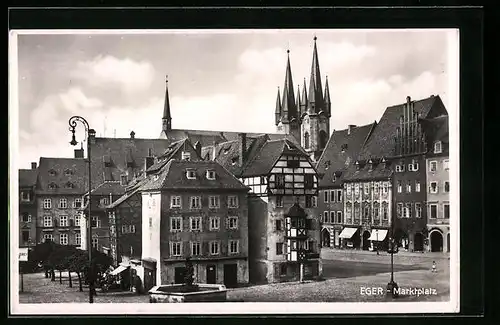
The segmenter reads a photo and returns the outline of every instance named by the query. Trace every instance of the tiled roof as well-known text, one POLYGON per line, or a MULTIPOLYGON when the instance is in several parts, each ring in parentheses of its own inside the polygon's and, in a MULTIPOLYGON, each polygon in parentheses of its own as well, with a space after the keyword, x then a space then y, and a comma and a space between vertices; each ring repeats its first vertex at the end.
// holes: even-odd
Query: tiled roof
MULTIPOLYGON (((193 152, 196 151, 188 138, 186 138, 181 140, 171 143, 167 149, 160 155, 159 155, 158 159, 152 166, 148 168, 147 172, 157 172, 181 149, 185 150, 186 146, 190 146, 193 152)), ((200 159, 202 157, 197 157, 200 159)))
POLYGON ((139 190, 181 189, 221 189, 244 190, 249 189, 245 186, 228 171, 215 161, 181 161, 172 159, 167 163, 157 175, 152 175, 139 190), (193 169, 196 174, 196 179, 188 179, 186 173, 187 169, 193 169), (206 170, 213 170, 215 173, 215 180, 210 180, 206 178, 206 170))
POLYGON ((148 179, 144 178, 140 180, 139 180, 132 189, 113 202, 105 208, 111 209, 114 208, 118 206, 129 198, 135 194, 140 191, 141 185, 146 184, 147 180, 148 179))
POLYGON ((372 159, 373 164, 371 170, 368 161, 362 161, 359 163, 359 167, 354 163, 349 165, 348 169, 344 172, 343 180, 348 181, 356 181, 371 180, 386 179, 392 176, 393 171, 392 170, 390 161, 387 161, 384 166, 380 159, 372 159))
POLYGON ((376 127, 376 122, 374 123, 362 126, 352 127, 349 135, 348 129, 335 131, 332 134, 317 164, 318 172, 323 176, 319 184, 320 187, 326 187, 340 184, 345 171, 356 159, 363 145, 368 138, 371 132, 376 127), (333 176, 335 172, 335 182, 333 176))
POLYGON ((38 194, 70 194, 81 195, 87 191, 88 166, 83 158, 51 158, 41 157, 38 169, 37 187, 36 188, 38 194))
MULTIPOLYGON (((396 129, 399 125, 400 118, 403 114, 403 109, 406 103, 388 107, 387 107, 379 122, 376 126, 372 134, 365 145, 360 152, 359 159, 363 160, 372 157, 380 158, 381 157, 390 157, 394 155, 395 144, 394 139, 396 136, 396 129)), ((441 115, 443 111, 446 111, 440 97, 432 95, 433 96, 423 99, 414 101, 414 109, 419 115, 420 120, 437 115, 441 115)))
POLYGON ((92 195, 120 195, 124 193, 125 191, 125 187, 118 181, 107 181, 102 183, 96 187, 91 191, 92 195))
POLYGON ((19 172, 19 187, 31 187, 36 185, 38 170, 39 169, 20 169, 19 172))
POLYGON ((432 156, 435 153, 433 152, 434 148, 433 143, 436 141, 441 141, 442 145, 442 152, 441 154, 449 152, 449 120, 448 115, 443 115, 436 117, 423 121, 425 133, 426 133, 427 147, 427 154, 432 156))

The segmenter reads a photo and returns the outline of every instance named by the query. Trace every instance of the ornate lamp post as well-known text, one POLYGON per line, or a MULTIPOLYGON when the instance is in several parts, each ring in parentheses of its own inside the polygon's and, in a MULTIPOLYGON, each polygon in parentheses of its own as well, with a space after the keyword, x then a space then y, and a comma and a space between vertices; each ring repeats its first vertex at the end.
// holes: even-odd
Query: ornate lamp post
POLYGON ((91 210, 91 150, 90 139, 91 135, 95 135, 95 130, 89 128, 89 123, 82 117, 78 116, 74 116, 69 119, 69 129, 72 133, 72 139, 70 142, 70 144, 75 147, 78 143, 75 138, 75 129, 77 125, 77 122, 81 122, 85 128, 87 136, 87 151, 88 173, 88 205, 87 230, 88 234, 87 245, 89 261, 89 272, 88 276, 89 280, 89 303, 93 303, 94 285, 94 281, 92 263, 92 233, 91 210))
POLYGON ((396 254, 397 250, 397 246, 394 239, 394 216, 392 213, 391 230, 391 234, 389 239, 389 243, 388 252, 391 256, 391 277, 390 281, 387 285, 386 295, 390 295, 389 294, 393 297, 391 298, 396 298, 398 295, 396 291, 394 290, 398 288, 397 284, 394 280, 394 270, 393 265, 394 267, 393 258, 395 252, 396 254))

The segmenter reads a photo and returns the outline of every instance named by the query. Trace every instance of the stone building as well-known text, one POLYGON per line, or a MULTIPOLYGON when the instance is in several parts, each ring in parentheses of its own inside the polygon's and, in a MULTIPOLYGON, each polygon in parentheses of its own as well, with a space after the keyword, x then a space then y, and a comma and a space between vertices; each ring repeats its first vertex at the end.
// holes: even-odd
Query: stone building
POLYGON ((31 162, 31 169, 20 169, 19 172, 19 247, 25 247, 34 246, 38 243, 36 235, 37 235, 36 229, 37 221, 37 203, 35 193, 38 171, 36 162, 31 162))

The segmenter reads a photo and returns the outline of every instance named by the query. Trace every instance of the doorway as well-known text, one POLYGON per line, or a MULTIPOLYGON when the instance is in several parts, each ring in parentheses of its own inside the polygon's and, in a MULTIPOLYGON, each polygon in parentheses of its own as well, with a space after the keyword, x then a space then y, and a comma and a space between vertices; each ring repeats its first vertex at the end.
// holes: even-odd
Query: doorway
POLYGON ((175 271, 174 280, 175 284, 181 284, 185 283, 186 268, 184 267, 175 267, 175 271))
POLYGON ((212 265, 212 264, 206 266, 206 278, 207 284, 216 284, 216 265, 212 265))
POLYGON ((224 264, 224 285, 229 288, 236 287, 238 282, 237 279, 237 264, 224 264))
POLYGON ((431 232, 430 238, 431 246, 431 251, 434 252, 442 252, 443 250, 443 237, 441 233, 439 231, 435 230, 436 231, 431 232))
POLYGON ((414 237, 414 251, 423 251, 424 241, 423 235, 420 233, 416 233, 414 237))
POLYGON ((362 249, 364 250, 368 250, 370 246, 370 242, 369 240, 370 236, 370 232, 369 231, 365 231, 363 232, 363 236, 362 249))
POLYGON ((145 268, 144 271, 144 287, 145 291, 149 291, 150 289, 156 285, 156 270, 152 269, 145 268))
POLYGON ((324 228, 322 231, 321 235, 322 237, 322 247, 330 247, 330 231, 329 233, 328 229, 324 228))

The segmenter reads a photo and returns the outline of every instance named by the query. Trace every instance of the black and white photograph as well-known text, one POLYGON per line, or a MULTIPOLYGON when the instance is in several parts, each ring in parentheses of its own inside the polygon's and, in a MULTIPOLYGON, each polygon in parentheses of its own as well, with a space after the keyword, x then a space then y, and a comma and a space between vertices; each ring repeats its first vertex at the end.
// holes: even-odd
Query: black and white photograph
POLYGON ((9 36, 10 298, 12 314, 242 314, 305 313, 328 314, 459 312, 460 271, 459 178, 459 31, 455 29, 194 29, 190 30, 12 30, 9 36))

